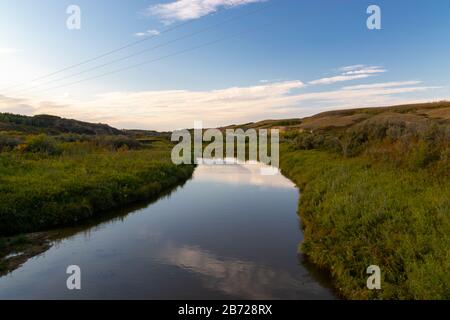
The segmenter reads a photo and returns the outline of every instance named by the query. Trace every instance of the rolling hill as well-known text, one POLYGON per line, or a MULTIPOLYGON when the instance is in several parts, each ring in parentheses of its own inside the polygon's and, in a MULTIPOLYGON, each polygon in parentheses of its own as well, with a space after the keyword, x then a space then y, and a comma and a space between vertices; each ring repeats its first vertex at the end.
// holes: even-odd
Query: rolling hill
POLYGON ((222 129, 232 129, 236 128, 249 129, 261 129, 276 128, 282 131, 295 130, 304 131, 327 130, 347 128, 358 125, 362 126, 367 125, 374 125, 382 123, 400 123, 406 125, 432 123, 445 124, 450 122, 450 101, 443 101, 439 102, 392 106, 387 107, 363 108, 331 111, 320 113, 311 117, 275 120, 267 120, 223 127, 222 129))
POLYGON ((119 135, 124 133, 122 131, 105 124, 96 124, 69 119, 66 119, 50 115, 37 115, 32 117, 7 113, 0 113, 0 131, 14 131, 32 134, 44 133, 52 135, 67 133, 93 135, 119 135))

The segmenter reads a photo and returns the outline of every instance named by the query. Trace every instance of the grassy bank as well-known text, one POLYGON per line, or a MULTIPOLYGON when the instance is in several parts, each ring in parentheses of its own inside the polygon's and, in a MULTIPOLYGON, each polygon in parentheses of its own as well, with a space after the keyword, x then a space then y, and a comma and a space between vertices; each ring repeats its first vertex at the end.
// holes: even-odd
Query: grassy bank
POLYGON ((353 299, 450 299, 450 102, 442 101, 433 103, 332 111, 301 119, 265 121, 244 125, 248 128, 278 128, 282 132, 281 165, 282 172, 299 186, 301 193, 299 209, 306 237, 300 248, 313 263, 327 271, 332 275, 336 289, 343 297, 353 299), (368 290, 366 269, 371 265, 377 265, 381 268, 382 290, 368 290))
POLYGON ((40 136, 19 137, 22 141, 12 148, 0 152, 0 236, 36 231, 73 223, 90 217, 101 212, 153 197, 189 178, 194 170, 193 166, 176 166, 172 164, 170 157, 171 144, 161 139, 148 146, 143 146, 131 139, 105 137, 88 139, 77 137, 73 138, 40 136))
POLYGON ((413 170, 382 162, 377 162, 363 157, 345 158, 340 155, 325 151, 309 150, 297 150, 284 145, 281 154, 281 167, 284 174, 291 179, 300 187, 301 193, 299 209, 305 233, 305 240, 300 247, 313 263, 330 272, 335 282, 335 286, 343 297, 355 299, 450 299, 450 184, 447 177, 437 177, 426 169, 413 170), (382 290, 367 290, 366 285, 367 278, 366 269, 370 265, 379 265, 382 273, 382 290))
POLYGON ((43 233, 32 233, 34 234, 20 235, 9 237, 0 237, 0 276, 7 274, 21 265, 30 258, 46 251, 50 247, 50 243, 43 233))

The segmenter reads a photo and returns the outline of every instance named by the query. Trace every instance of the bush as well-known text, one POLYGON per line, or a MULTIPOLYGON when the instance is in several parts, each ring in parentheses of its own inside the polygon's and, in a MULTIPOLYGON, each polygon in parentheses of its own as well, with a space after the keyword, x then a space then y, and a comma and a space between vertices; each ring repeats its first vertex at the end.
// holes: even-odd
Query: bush
POLYGON ((449 148, 450 140, 450 130, 448 124, 444 123, 423 122, 419 124, 402 122, 382 122, 354 126, 347 129, 340 129, 318 130, 311 132, 290 131, 285 134, 282 141, 287 143, 295 150, 318 150, 335 152, 345 157, 354 157, 360 155, 364 155, 375 160, 392 163, 400 167, 406 167, 411 169, 426 168, 436 165, 444 169, 448 160, 443 151, 449 148))
POLYGON ((49 155, 60 155, 62 152, 55 139, 44 134, 36 136, 32 136, 28 138, 25 146, 23 149, 24 151, 34 153, 41 153, 49 155))
POLYGON ((96 146, 97 145, 101 147, 112 151, 125 150, 129 149, 130 150, 135 150, 140 148, 141 146, 140 142, 137 140, 130 138, 126 136, 100 136, 95 139, 96 146))
POLYGON ((77 142, 82 142, 91 141, 92 139, 93 138, 89 136, 84 134, 76 134, 70 133, 68 134, 63 134, 56 137, 57 141, 70 143, 77 142))
POLYGON ((0 152, 4 151, 8 151, 13 149, 16 147, 21 143, 22 143, 22 139, 21 139, 17 137, 13 137, 8 135, 0 134, 0 152))

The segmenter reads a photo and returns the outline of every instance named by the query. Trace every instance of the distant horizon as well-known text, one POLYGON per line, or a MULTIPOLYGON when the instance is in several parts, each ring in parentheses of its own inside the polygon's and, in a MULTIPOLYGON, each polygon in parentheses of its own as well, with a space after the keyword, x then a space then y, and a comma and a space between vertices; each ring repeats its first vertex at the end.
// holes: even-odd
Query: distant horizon
MULTIPOLYGON (((404 107, 424 104, 428 105, 440 103, 450 103, 450 98, 449 100, 429 101, 418 102, 402 104, 392 105, 388 105, 368 107, 361 107, 342 109, 333 109, 326 111, 319 112, 311 115, 302 117, 282 118, 269 118, 247 122, 233 123, 229 123, 221 126, 213 127, 208 126, 204 126, 205 129, 210 128, 221 128, 231 126, 244 125, 252 123, 257 123, 267 121, 299 120, 310 117, 313 117, 324 113, 336 111, 349 111, 356 110, 388 108, 404 107)), ((45 113, 32 115, 28 115, 6 112, 0 112, 1 113, 7 113, 15 115, 32 117, 39 116, 46 116, 57 117, 62 119, 71 120, 94 124, 106 125, 114 129, 131 131, 135 130, 144 131, 154 131, 160 133, 168 132, 172 132, 178 130, 193 129, 194 123, 191 127, 177 128, 170 130, 157 130, 150 128, 124 128, 116 127, 108 123, 102 122, 94 122, 86 121, 81 119, 73 118, 69 118, 53 114, 47 114, 45 113)))

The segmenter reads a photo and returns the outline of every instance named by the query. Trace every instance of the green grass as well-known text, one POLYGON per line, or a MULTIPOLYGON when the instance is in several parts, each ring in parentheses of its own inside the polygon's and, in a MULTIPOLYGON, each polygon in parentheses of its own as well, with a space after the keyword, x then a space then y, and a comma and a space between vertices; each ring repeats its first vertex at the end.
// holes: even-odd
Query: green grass
POLYGON ((281 168, 284 174, 298 185, 301 191, 299 209, 306 237, 300 248, 313 263, 330 272, 335 282, 335 287, 343 297, 354 299, 450 299, 450 183, 447 177, 437 178, 425 169, 410 170, 384 162, 377 162, 361 157, 347 159, 335 154, 324 151, 308 150, 293 150, 284 145, 281 151, 281 168), (382 290, 367 290, 366 285, 367 278, 366 269, 370 265, 379 265, 382 273, 382 290))
POLYGON ((155 197, 164 191, 188 179, 194 170, 194 166, 174 166, 170 158, 171 143, 160 141, 147 148, 136 150, 123 150, 113 151, 88 144, 79 143, 61 144, 61 154, 35 153, 17 151, 0 153, 0 236, 36 231, 74 223, 83 219, 87 219, 100 212, 123 206, 130 203, 155 197))

